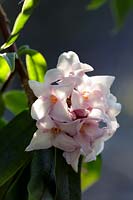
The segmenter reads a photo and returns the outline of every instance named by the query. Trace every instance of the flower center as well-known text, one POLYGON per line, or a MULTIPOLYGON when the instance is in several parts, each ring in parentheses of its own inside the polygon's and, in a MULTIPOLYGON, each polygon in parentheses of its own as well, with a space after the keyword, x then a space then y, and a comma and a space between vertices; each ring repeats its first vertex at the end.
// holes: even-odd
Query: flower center
POLYGON ((61 131, 61 129, 56 127, 53 127, 51 130, 52 133, 55 134, 55 135, 60 133, 61 131))
POLYGON ((58 99, 57 98, 56 96, 52 95, 50 97, 50 102, 54 104, 56 103, 58 99))
POLYGON ((83 98, 85 101, 89 100, 89 97, 88 92, 84 91, 82 93, 83 98))

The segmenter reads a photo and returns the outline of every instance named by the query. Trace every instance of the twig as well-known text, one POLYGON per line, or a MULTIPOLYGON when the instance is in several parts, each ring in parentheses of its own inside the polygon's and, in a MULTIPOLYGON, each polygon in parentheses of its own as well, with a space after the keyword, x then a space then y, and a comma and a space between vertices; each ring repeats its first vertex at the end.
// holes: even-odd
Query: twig
MULTIPOLYGON (((22 85, 27 95, 29 102, 30 106, 34 102, 36 98, 33 93, 31 89, 29 88, 28 81, 28 77, 23 64, 20 58, 17 58, 15 62, 16 62, 16 66, 15 70, 19 75, 22 85)), ((9 21, 5 12, 1 4, 0 5, 0 27, 2 35, 3 35, 4 41, 8 41, 7 40, 9 37, 11 32, 10 29, 9 25, 9 21)), ((8 48, 8 52, 17 52, 17 48, 15 44, 14 44, 8 48)), ((5 86, 9 85, 8 84, 8 80, 6 84, 5 82, 5 85, 3 89, 5 90, 5 86)), ((9 82, 10 80, 10 78, 13 76, 9 77, 9 82)), ((14 73, 13 74, 14 76, 14 73)))

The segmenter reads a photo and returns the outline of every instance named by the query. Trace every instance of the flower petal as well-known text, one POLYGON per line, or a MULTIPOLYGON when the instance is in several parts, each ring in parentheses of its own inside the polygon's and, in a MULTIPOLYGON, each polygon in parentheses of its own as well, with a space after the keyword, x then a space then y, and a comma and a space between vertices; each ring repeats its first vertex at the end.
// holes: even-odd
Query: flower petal
POLYGON ((103 139, 98 139, 98 141, 97 139, 93 145, 92 150, 92 152, 87 155, 84 160, 84 162, 89 162, 95 160, 96 160, 96 156, 98 155, 103 151, 104 147, 104 143, 103 139))
POLYGON ((67 52, 65 52, 59 56, 58 62, 57 64, 57 68, 63 70, 65 75, 69 75, 69 74, 72 70, 72 65, 80 62, 77 54, 71 51, 67 52))
POLYGON ((34 133, 34 134, 32 139, 29 145, 26 149, 26 151, 38 150, 39 149, 46 149, 51 147, 52 145, 52 134, 48 132, 47 133, 43 133, 38 130, 34 133))
POLYGON ((37 121, 36 126, 37 124, 37 128, 43 132, 45 132, 53 128, 54 127, 56 127, 55 123, 53 121, 49 116, 50 115, 46 115, 45 117, 37 121))
POLYGON ((38 98, 32 105, 31 110, 31 114, 32 118, 38 120, 42 118, 46 115, 49 110, 50 106, 50 102, 46 99, 45 101, 43 98, 38 98))
POLYGON ((45 81, 47 85, 57 81, 63 78, 63 72, 61 70, 57 69, 51 69, 47 71, 45 77, 45 81))
POLYGON ((101 84, 99 85, 103 85, 106 89, 110 89, 111 86, 114 81, 115 77, 113 76, 94 76, 90 77, 90 78, 93 84, 94 83, 96 85, 101 84))
POLYGON ((51 118, 52 118, 57 121, 64 122, 70 122, 71 120, 71 115, 68 110, 68 108, 66 102, 62 101, 57 101, 57 102, 53 107, 50 113, 51 118))
POLYGON ((58 134, 54 137, 53 142, 53 146, 57 147, 58 148, 67 152, 71 152, 75 150, 76 149, 78 145, 76 143, 73 138, 67 135, 62 132, 58 134))
POLYGON ((67 163, 67 164, 71 165, 75 172, 78 172, 78 165, 80 154, 80 149, 79 148, 74 151, 72 152, 65 152, 63 153, 63 157, 64 157, 67 163))
POLYGON ((67 122, 68 123, 56 122, 56 123, 60 128, 61 130, 71 136, 73 136, 77 134, 77 127, 79 123, 80 120, 73 120, 75 121, 67 122))
POLYGON ((33 80, 29 80, 28 82, 30 87, 37 98, 38 97, 43 95, 45 91, 45 87, 44 83, 41 83, 33 80))

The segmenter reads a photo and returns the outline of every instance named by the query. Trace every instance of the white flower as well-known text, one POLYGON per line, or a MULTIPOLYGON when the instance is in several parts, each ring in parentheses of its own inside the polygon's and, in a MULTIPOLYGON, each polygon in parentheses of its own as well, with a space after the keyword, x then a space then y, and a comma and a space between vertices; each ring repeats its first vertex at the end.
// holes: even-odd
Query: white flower
POLYGON ((110 92, 110 88, 114 80, 114 76, 95 76, 89 77, 84 73, 94 70, 91 66, 80 62, 76 53, 70 51, 70 52, 61 54, 58 60, 57 68, 47 71, 44 83, 39 83, 35 81, 29 81, 29 84, 34 93, 38 98, 33 104, 31 110, 31 115, 33 119, 37 120, 37 129, 29 145, 26 149, 27 151, 50 148, 52 146, 63 150, 63 155, 67 163, 71 165, 76 172, 78 169, 78 162, 80 155, 84 155, 84 161, 87 162, 95 160, 97 155, 101 153, 104 147, 104 142, 111 137, 119 126, 117 122, 116 117, 119 113, 121 109, 121 105, 117 103, 117 99, 110 92))

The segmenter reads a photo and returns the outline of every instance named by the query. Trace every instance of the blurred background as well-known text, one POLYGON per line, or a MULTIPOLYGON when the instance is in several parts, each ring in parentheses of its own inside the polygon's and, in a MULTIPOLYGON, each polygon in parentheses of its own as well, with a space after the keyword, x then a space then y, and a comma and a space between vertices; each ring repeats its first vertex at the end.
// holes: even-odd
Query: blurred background
MULTIPOLYGON (((102 175, 100 181, 84 192, 83 196, 83 200, 133 200, 133 136, 132 132, 133 122, 133 52, 133 13, 130 13, 124 25, 119 32, 114 33, 115 24, 112 16, 110 6, 107 4, 95 11, 87 11, 86 6, 89 2, 89 0, 73 0, 69 1, 63 0, 42 0, 23 30, 17 42, 18 45, 28 44, 31 48, 36 49, 42 53, 45 57, 49 68, 55 67, 57 62, 58 57, 62 52, 71 50, 76 52, 79 56, 81 61, 90 64, 96 70, 88 75, 112 75, 116 77, 116 79, 112 88, 112 92, 118 97, 118 101, 122 104, 122 111, 118 119, 121 126, 113 138, 106 142, 105 148, 102 155, 103 159, 102 175)), ((13 24, 17 15, 21 9, 21 5, 18 0, 1 0, 2 4, 11 20, 10 23, 13 24)))

